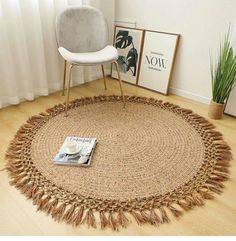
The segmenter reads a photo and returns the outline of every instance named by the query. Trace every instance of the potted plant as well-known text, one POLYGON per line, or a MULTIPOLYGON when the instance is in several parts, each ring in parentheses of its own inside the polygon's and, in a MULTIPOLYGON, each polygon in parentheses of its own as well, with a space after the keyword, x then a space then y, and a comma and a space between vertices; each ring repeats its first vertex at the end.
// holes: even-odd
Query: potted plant
POLYGON ((209 112, 208 114, 210 118, 215 119, 221 119, 223 114, 226 99, 227 99, 236 82, 236 54, 234 52, 229 39, 229 32, 225 37, 223 43, 223 47, 221 44, 218 59, 214 66, 211 58, 211 68, 212 90, 212 100, 209 107, 209 112))

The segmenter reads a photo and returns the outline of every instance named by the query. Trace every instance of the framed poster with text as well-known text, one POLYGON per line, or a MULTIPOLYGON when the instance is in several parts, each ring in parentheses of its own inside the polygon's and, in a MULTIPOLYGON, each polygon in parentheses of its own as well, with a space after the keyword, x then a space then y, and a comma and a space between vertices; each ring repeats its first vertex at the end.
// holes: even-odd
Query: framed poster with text
POLYGON ((180 35, 178 34, 167 33, 147 30, 145 31, 144 38, 142 55, 140 71, 138 81, 138 85, 145 88, 167 95, 168 93, 168 89, 172 71, 179 39, 180 35))
MULTIPOLYGON (((119 55, 117 62, 119 66, 121 77, 122 80, 129 83, 134 84, 136 84, 139 71, 139 66, 141 49, 143 38, 143 33, 144 31, 139 29, 116 26, 115 27, 114 42, 114 46, 118 49, 119 55)), ((114 66, 112 66, 111 75, 112 78, 118 78, 117 73, 118 72, 114 71, 114 66)))

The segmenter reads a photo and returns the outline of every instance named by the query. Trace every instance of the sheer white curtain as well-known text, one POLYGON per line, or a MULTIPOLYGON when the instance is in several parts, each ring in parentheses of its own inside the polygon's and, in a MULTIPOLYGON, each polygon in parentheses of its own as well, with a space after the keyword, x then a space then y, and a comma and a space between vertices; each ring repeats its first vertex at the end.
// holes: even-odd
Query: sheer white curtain
MULTIPOLYGON (((18 103, 24 100, 32 100, 36 97, 42 95, 46 95, 61 88, 63 65, 63 59, 58 55, 57 46, 55 35, 55 17, 60 10, 71 4, 94 4, 90 2, 100 5, 103 0, 16 0, 0 0, 0 108, 9 105, 18 103)), ((76 78, 73 79, 74 84, 78 84, 84 81, 83 69, 80 69, 75 75, 76 78)))

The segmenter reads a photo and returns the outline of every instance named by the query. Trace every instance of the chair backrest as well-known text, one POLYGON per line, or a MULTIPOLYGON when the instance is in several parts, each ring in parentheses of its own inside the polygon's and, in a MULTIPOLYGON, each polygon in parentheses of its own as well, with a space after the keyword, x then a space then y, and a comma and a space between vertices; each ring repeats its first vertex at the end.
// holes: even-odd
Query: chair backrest
POLYGON ((64 10, 57 16, 56 23, 56 31, 58 46, 63 47, 72 52, 79 52, 77 53, 86 52, 92 52, 97 51, 103 49, 107 45, 108 41, 108 28, 106 20, 103 14, 98 10, 92 7, 86 6, 81 6, 79 7, 71 7, 64 10))

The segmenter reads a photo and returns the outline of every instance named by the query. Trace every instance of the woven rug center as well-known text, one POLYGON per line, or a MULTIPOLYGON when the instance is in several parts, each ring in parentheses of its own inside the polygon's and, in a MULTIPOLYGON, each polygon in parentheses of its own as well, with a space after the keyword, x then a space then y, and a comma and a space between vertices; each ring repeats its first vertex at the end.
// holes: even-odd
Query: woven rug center
POLYGON ((85 105, 70 110, 67 118, 62 113, 48 120, 37 132, 32 142, 31 151, 31 156, 35 166, 47 179, 66 190, 86 196, 104 199, 109 199, 124 200, 161 195, 168 193, 190 181, 196 175, 203 163, 204 157, 204 145, 201 137, 191 125, 178 115, 165 109, 141 103, 128 103, 125 110, 120 102, 99 102, 91 104, 85 105), (97 137, 98 143, 92 161, 91 167, 86 168, 82 167, 76 167, 58 166, 54 165, 52 161, 66 137, 74 135, 84 137, 97 137))

